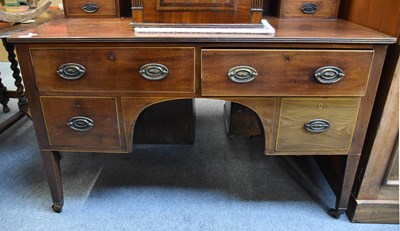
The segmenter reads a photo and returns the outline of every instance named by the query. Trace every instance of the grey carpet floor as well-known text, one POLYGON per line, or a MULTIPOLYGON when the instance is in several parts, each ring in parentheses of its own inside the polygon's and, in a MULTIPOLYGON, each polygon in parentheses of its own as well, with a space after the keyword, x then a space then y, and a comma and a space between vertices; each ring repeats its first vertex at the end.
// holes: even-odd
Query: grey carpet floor
MULTIPOLYGON (((223 101, 197 100, 196 139, 194 145, 136 145, 132 154, 62 153, 62 169, 65 203, 62 214, 52 213, 50 195, 40 156, 32 123, 28 118, 24 118, 0 136, 0 230, 181 230, 320 230, 364 230, 399 230, 399 225, 360 224, 351 223, 345 214, 338 221, 328 216, 326 212, 329 208, 334 206, 335 198, 318 168, 310 157, 267 157, 263 155, 263 137, 246 138, 241 137, 228 138, 225 133, 222 117, 223 101)), ((9 115, 0 112, 0 122, 9 115)))

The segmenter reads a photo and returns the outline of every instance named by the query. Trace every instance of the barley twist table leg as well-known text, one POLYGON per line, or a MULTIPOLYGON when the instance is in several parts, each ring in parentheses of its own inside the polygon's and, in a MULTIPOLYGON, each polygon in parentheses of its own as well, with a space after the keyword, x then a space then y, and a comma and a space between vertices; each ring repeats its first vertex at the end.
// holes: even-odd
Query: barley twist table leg
POLYGON ((3 112, 6 113, 7 113, 11 110, 10 109, 7 104, 9 100, 8 96, 7 95, 7 88, 3 85, 1 77, 0 78, 0 104, 2 104, 3 108, 3 112))
POLYGON ((2 41, 5 48, 8 54, 8 59, 11 64, 10 67, 13 72, 12 76, 15 80, 14 84, 17 88, 16 92, 18 96, 18 104, 20 111, 25 111, 21 109, 25 109, 27 106, 28 102, 24 92, 24 87, 22 83, 22 79, 18 65, 18 61, 16 59, 16 55, 14 51, 15 47, 14 48, 14 44, 10 43, 7 42, 6 38, 3 38, 2 41))
MULTIPOLYGON (((22 79, 14 51, 14 44, 8 43, 5 36, 1 37, 3 45, 8 53, 8 59, 12 65, 10 67, 13 72, 12 75, 15 81, 14 83, 17 88, 16 92, 16 96, 12 96, 18 99, 18 105, 19 111, 1 123, 0 124, 0 134, 7 130, 10 127, 21 119, 27 114, 28 108, 28 102, 25 96, 24 87, 22 83, 22 79)), ((1 82, 1 77, 0 80, 0 102, 3 106, 3 112, 9 112, 10 108, 7 105, 10 96, 10 92, 6 88, 1 82)))

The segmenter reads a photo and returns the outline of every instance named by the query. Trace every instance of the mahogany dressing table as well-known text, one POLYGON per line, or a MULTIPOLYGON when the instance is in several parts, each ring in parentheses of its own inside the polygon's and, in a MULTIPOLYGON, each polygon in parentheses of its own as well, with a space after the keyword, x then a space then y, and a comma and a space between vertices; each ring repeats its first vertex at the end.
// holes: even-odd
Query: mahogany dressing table
POLYGON ((54 211, 61 212, 64 201, 60 169, 60 152, 86 152, 131 153, 136 119, 143 110, 152 105, 172 100, 199 98, 223 99, 243 105, 254 111, 260 120, 264 131, 266 155, 342 155, 347 157, 345 170, 337 191, 336 207, 330 211, 331 216, 338 217, 346 210, 377 88, 386 51, 387 45, 396 42, 394 38, 342 20, 294 20, 269 17, 268 21, 276 30, 275 35, 189 34, 137 34, 130 28, 130 19, 112 18, 97 18, 94 25, 93 19, 83 18, 58 19, 9 37, 8 41, 15 44, 22 72, 33 121, 50 187, 54 211))

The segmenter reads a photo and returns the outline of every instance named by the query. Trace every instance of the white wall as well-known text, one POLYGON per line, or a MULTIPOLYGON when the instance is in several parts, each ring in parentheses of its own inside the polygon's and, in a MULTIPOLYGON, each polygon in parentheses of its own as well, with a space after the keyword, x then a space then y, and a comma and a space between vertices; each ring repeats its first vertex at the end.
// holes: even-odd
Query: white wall
MULTIPOLYGON (((62 0, 50 0, 52 3, 52 5, 58 5, 62 3, 62 0)), ((39 3, 40 5, 40 0, 39 3)), ((43 1, 44 0, 42 0, 42 1, 43 1)))

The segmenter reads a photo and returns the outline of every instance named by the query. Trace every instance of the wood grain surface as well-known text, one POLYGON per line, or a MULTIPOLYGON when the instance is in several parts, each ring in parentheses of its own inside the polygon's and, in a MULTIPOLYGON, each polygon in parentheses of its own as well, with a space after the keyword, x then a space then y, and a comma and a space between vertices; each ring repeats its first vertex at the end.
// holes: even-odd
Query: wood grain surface
POLYGON ((331 18, 336 18, 338 13, 339 5, 340 0, 316 0, 312 1, 298 0, 280 0, 279 7, 278 16, 284 18, 303 18, 312 19, 331 18), (312 14, 304 14, 301 10, 304 4, 308 4, 310 3, 315 4, 318 8, 316 12, 312 14))
POLYGON ((122 145, 120 138, 121 129, 119 127, 119 120, 117 110, 117 103, 115 98, 107 97, 109 98, 67 97, 41 97, 41 101, 50 145, 56 149, 64 148, 65 149, 71 148, 85 150, 93 148, 116 149, 121 149, 122 145), (67 126, 68 121, 74 116, 84 116, 90 118, 94 121, 94 126, 92 130, 88 131, 76 131, 67 126))
POLYGON ((307 99, 290 98, 286 99, 282 99, 280 119, 279 124, 276 151, 285 150, 336 150, 339 152, 345 152, 349 150, 352 140, 359 107, 360 103, 360 99, 307 99), (329 121, 331 125, 329 129, 321 133, 310 133, 304 129, 304 123, 314 119, 323 119, 329 121))
POLYGON ((294 96, 298 95, 305 96, 363 96, 365 92, 373 55, 373 50, 367 50, 360 51, 334 50, 247 50, 239 49, 235 50, 229 49, 224 50, 222 49, 204 49, 202 52, 202 70, 201 74, 202 84, 202 94, 205 96, 232 95, 245 96, 294 96), (317 81, 314 76, 317 69, 328 66, 333 66, 338 67, 343 70, 346 76, 337 83, 329 84, 322 84, 317 81), (253 68, 258 72, 258 76, 252 82, 239 84, 232 81, 228 78, 228 73, 230 69, 237 66, 249 66, 253 68))
POLYGON ((77 91, 81 92, 86 91, 118 91, 141 92, 184 92, 189 93, 194 92, 194 48, 187 47, 183 48, 176 47, 158 48, 145 47, 143 48, 121 47, 97 47, 87 48, 71 47, 61 48, 50 47, 38 49, 30 49, 33 64, 35 68, 36 81, 38 86, 41 91, 77 91), (144 78, 139 72, 142 65, 156 63, 161 64, 167 67, 169 72, 165 79, 154 81, 144 78), (67 63, 76 63, 82 65, 86 68, 86 74, 78 80, 66 80, 60 77, 57 73, 58 68, 62 65, 67 63))
POLYGON ((187 43, 194 42, 219 43, 246 43, 246 46, 257 43, 288 43, 300 45, 305 43, 337 45, 342 44, 350 49, 349 44, 381 44, 396 43, 396 38, 377 32, 343 20, 303 20, 281 19, 273 17, 266 18, 276 30, 276 33, 272 35, 255 35, 245 34, 241 35, 227 34, 192 34, 144 33, 140 34, 134 32, 130 25, 131 19, 111 18, 96 18, 96 23, 93 23, 93 19, 87 18, 59 19, 50 22, 21 32, 12 34, 8 39, 10 42, 17 43, 29 42, 30 43, 42 43, 49 42, 53 43, 72 42, 145 42, 149 43, 154 42, 182 42, 187 43), (20 35, 27 35, 29 32, 37 35, 30 38, 20 37, 20 35))

